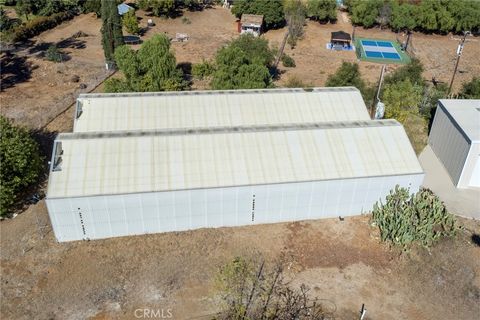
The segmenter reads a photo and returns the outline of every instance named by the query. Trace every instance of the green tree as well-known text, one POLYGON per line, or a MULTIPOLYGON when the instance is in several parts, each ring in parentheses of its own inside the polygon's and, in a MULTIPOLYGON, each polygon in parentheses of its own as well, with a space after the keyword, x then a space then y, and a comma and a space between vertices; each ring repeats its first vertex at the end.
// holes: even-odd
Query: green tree
POLYGON ((101 31, 102 35, 102 43, 105 57, 107 62, 114 62, 114 53, 116 48, 124 44, 122 29, 121 19, 119 15, 116 2, 109 0, 102 0, 101 14, 102 20, 102 27, 101 31))
POLYGON ((150 10, 156 16, 168 16, 166 17, 172 16, 179 6, 180 2, 173 0, 139 0, 138 3, 140 9, 145 10, 150 10))
POLYGON ((387 1, 380 6, 379 11, 379 15, 377 18, 377 22, 380 26, 381 28, 385 27, 389 24, 391 17, 392 10, 392 6, 390 1, 387 1))
POLYGON ((335 0, 308 0, 307 4, 307 8, 308 18, 319 21, 337 21, 337 12, 336 10, 337 6, 335 0))
POLYGON ((367 86, 361 77, 359 69, 359 65, 356 63, 343 62, 341 66, 337 69, 335 73, 329 76, 328 77, 326 83, 326 87, 332 87, 353 86, 363 92, 367 86))
POLYGON ((385 77, 385 84, 395 83, 400 82, 407 79, 413 84, 424 85, 424 81, 422 75, 424 69, 422 64, 420 60, 413 58, 410 63, 397 69, 391 74, 385 77))
POLYGON ((392 29, 396 31, 401 30, 412 30, 417 27, 416 12, 416 6, 408 3, 404 3, 400 4, 395 1, 392 6, 392 10, 389 24, 392 29))
POLYGON ((391 118, 395 119, 404 125, 405 130, 416 152, 419 153, 425 147, 427 138, 427 123, 420 113, 420 106, 422 102, 423 91, 423 87, 417 84, 412 84, 409 79, 404 79, 406 80, 385 85, 381 101, 385 104, 385 118, 391 118))
POLYGON ((242 14, 255 14, 264 16, 264 22, 267 29, 278 28, 284 26, 285 20, 283 4, 283 0, 237 0, 234 5, 232 9, 232 13, 238 18, 240 18, 242 14))
POLYGON ((175 56, 170 50, 170 40, 164 35, 156 35, 144 42, 139 50, 136 52, 127 46, 122 46, 117 49, 115 53, 115 59, 119 68, 124 75, 124 79, 110 79, 105 82, 105 92, 126 92, 130 91, 137 92, 163 91, 167 90, 171 91, 180 90, 185 87, 182 71, 177 68, 175 56))
POLYGON ((268 68, 272 65, 274 56, 268 45, 268 41, 261 38, 256 38, 249 34, 245 34, 234 40, 228 45, 218 51, 215 59, 216 65, 211 84, 213 89, 243 89, 266 88, 271 86, 271 76, 268 68))
POLYGON ((436 17, 433 4, 431 1, 424 1, 426 2, 422 2, 416 9, 419 11, 418 18, 418 25, 425 30, 436 30, 437 28, 437 24, 436 17))
POLYGON ((96 17, 101 17, 101 9, 102 5, 101 4, 101 0, 86 0, 83 5, 83 12, 87 13, 92 12, 93 12, 98 16, 96 17))
POLYGON ((29 20, 29 15, 34 14, 38 12, 38 8, 33 0, 18 0, 15 7, 15 10, 18 16, 20 16, 24 15, 27 21, 29 20))
POLYGON ((385 85, 382 98, 382 102, 385 103, 385 118, 394 118, 403 124, 409 114, 414 114, 419 115, 419 106, 422 100, 423 87, 414 84, 413 85, 409 79, 404 79, 406 80, 385 85))
MULTIPOLYGON (((306 14, 307 14, 305 5, 303 4, 302 0, 285 0, 284 3, 285 18, 287 23, 288 33, 288 41, 292 49, 296 44, 297 40, 301 38, 304 32, 303 30, 305 22, 306 14)), ((283 53, 283 49, 280 54, 281 56, 283 53)))
POLYGON ((129 34, 138 34, 140 31, 138 20, 135 14, 134 10, 132 10, 123 15, 122 20, 123 25, 129 34))
POLYGON ((453 31, 458 32, 467 31, 478 32, 480 27, 480 1, 449 1, 447 4, 447 8, 451 15, 454 22, 453 31))
POLYGON ((18 196, 24 189, 29 187, 37 181, 42 171, 43 164, 43 160, 40 154, 38 145, 31 137, 28 131, 23 128, 14 126, 12 123, 2 116, 0 116, 0 216, 6 216, 18 198, 18 196))
POLYGON ((463 84, 460 93, 459 92, 459 97, 465 99, 480 99, 480 77, 474 77, 471 81, 463 84))
POLYGON ((364 0, 362 1, 353 1, 349 9, 351 14, 351 19, 352 23, 358 25, 362 25, 365 27, 372 27, 376 22, 377 18, 379 15, 379 10, 382 5, 382 0, 364 0))
POLYGON ((12 26, 12 21, 7 15, 5 11, 0 6, 0 32, 3 32, 9 30, 12 26))

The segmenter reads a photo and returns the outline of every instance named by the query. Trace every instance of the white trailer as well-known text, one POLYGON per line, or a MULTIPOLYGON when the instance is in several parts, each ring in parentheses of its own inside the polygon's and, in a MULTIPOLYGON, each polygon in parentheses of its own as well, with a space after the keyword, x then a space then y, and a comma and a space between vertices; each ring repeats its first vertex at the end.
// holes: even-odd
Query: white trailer
POLYGON ((443 99, 439 101, 429 138, 429 143, 432 149, 449 174, 454 185, 459 188, 480 188, 480 100, 470 99, 471 100, 455 99, 443 99))

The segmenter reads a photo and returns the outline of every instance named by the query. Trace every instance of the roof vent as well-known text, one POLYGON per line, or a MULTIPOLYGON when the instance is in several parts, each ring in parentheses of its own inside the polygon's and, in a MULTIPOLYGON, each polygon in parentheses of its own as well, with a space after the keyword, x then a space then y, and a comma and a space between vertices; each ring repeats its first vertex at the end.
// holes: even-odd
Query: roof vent
POLYGON ((60 141, 61 142, 56 142, 54 148, 54 155, 52 167, 52 171, 61 171, 62 155, 63 155, 62 142, 60 141))
POLYGON ((83 112, 83 108, 82 110, 83 103, 79 100, 77 100, 76 108, 76 112, 75 116, 77 120, 81 115, 83 112))

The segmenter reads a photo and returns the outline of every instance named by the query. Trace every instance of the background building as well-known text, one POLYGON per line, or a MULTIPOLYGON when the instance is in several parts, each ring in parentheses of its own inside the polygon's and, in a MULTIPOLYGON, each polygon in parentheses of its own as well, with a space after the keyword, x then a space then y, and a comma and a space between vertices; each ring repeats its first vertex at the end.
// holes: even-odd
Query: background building
POLYGON ((242 34, 246 33, 251 34, 256 37, 258 37, 262 32, 263 19, 263 15, 246 14, 242 14, 241 19, 239 23, 239 32, 242 34))
POLYGON ((436 155, 446 169, 451 178, 454 185, 460 188, 475 187, 480 187, 480 100, 443 99, 439 101, 429 137, 429 144, 436 155))

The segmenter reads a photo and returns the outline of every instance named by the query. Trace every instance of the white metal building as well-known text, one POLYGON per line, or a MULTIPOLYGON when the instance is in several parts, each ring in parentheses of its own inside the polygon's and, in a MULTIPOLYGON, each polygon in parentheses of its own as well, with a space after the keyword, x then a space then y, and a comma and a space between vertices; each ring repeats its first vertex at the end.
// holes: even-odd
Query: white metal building
POLYGON ((99 94, 81 94, 77 101, 74 124, 74 132, 97 132, 127 130, 147 130, 193 128, 207 128, 258 125, 278 125, 296 123, 311 123, 339 121, 369 120, 370 118, 360 92, 355 87, 344 87, 342 88, 314 88, 310 90, 296 89, 237 90, 141 93, 99 94))
POLYGON ((443 99, 439 101, 429 137, 429 143, 434 152, 446 169, 455 185, 460 188, 476 187, 480 187, 480 100, 443 99))
POLYGON ((386 196, 395 185, 410 187, 412 192, 417 191, 423 180, 423 171, 402 126, 394 120, 368 121, 333 122, 312 124, 249 126, 189 129, 60 134, 55 142, 48 188, 47 205, 56 237, 60 241, 90 239, 211 227, 234 226, 355 215, 371 210, 375 202, 386 196))

